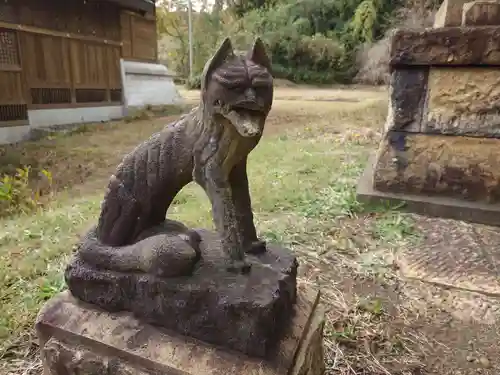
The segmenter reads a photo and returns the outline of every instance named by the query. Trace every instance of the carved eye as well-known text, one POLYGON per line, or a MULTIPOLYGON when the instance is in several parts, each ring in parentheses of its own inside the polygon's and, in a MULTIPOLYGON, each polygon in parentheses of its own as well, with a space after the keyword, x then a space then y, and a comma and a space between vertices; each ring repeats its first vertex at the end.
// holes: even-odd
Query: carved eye
POLYGON ((214 106, 218 106, 220 107, 222 106, 222 102, 218 99, 214 101, 214 106))

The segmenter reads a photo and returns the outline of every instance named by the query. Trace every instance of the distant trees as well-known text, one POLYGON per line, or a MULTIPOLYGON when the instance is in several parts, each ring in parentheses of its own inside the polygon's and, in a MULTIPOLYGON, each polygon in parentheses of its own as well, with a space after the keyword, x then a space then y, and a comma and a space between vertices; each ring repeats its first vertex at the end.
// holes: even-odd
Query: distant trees
MULTIPOLYGON (((405 9, 432 9, 437 1, 431 0, 232 0, 216 0, 212 9, 208 9, 206 2, 196 2, 196 10, 193 15, 194 55, 195 72, 200 73, 206 60, 223 37, 230 35, 237 48, 244 49, 250 44, 256 35, 261 36, 267 45, 272 56, 274 71, 276 76, 298 82, 318 83, 351 82, 356 76, 365 64, 360 55, 366 54, 371 45, 384 38, 388 29, 400 22, 405 9)), ((187 16, 187 0, 166 0, 158 6, 158 30, 161 37, 160 51, 168 66, 182 76, 187 76, 188 69, 187 16)))

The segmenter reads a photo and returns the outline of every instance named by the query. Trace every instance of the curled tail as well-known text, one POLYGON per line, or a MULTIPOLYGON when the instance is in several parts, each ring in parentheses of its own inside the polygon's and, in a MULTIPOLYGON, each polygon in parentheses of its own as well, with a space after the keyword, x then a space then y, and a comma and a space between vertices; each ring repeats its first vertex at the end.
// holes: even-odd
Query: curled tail
POLYGON ((116 247, 104 244, 96 238, 96 233, 94 227, 84 236, 78 247, 77 257, 87 264, 102 270, 102 269, 128 273, 147 273, 162 277, 174 277, 190 275, 201 256, 200 244, 201 238, 197 232, 189 229, 180 223, 168 220, 164 224, 151 229, 144 234, 144 238, 139 239, 136 243, 119 247, 119 252, 116 247))

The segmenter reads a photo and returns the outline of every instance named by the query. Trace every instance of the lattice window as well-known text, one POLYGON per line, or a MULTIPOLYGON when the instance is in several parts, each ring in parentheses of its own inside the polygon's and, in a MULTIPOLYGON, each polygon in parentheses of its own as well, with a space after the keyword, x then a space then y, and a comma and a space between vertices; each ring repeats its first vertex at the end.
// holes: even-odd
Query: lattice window
POLYGON ((19 65, 19 60, 17 40, 15 32, 0 29, 0 65, 19 65))
POLYGON ((122 100, 122 90, 120 89, 111 89, 110 92, 110 96, 111 102, 121 102, 122 100))
POLYGON ((31 88, 32 104, 54 104, 71 103, 71 89, 64 89, 42 88, 31 88))
POLYGON ((106 90, 104 89, 77 89, 76 92, 76 99, 77 103, 90 103, 105 102, 107 101, 106 94, 106 90))
POLYGON ((0 105, 0 122, 18 121, 27 120, 28 118, 28 114, 27 105, 0 105))

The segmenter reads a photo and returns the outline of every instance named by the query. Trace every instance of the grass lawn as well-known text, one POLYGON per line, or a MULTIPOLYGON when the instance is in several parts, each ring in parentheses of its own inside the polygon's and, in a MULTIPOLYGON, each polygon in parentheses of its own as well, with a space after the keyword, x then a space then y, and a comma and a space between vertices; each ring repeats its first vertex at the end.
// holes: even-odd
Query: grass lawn
MULTIPOLYGON (((381 207, 365 207, 356 201, 355 186, 369 155, 377 146, 386 113, 386 93, 379 90, 332 90, 297 87, 277 90, 275 103, 267 125, 266 135, 249 159, 249 176, 257 227, 262 237, 288 246, 299 255, 301 281, 321 287, 328 314, 325 340, 328 374, 453 374, 471 361, 458 362, 464 341, 457 339, 456 348, 442 343, 435 330, 453 331, 448 312, 424 301, 423 296, 433 288, 401 280, 392 266, 393 255, 400 249, 418 245, 426 236, 418 228, 420 218, 381 207)), ((41 370, 32 325, 40 306, 49 298, 65 288, 62 272, 78 236, 96 221, 107 178, 124 153, 165 124, 169 119, 142 120, 129 123, 106 124, 65 135, 1 149, 0 154, 12 164, 32 163, 36 168, 46 168, 53 173, 56 192, 46 208, 38 213, 0 219, 0 248, 0 374, 39 374, 41 370)), ((200 188, 191 184, 182 191, 169 211, 170 216, 192 226, 212 227, 208 200, 200 188)), ((195 100, 197 93, 183 93, 189 102, 195 100)), ((481 338, 484 331, 476 330, 471 332, 481 338)))

